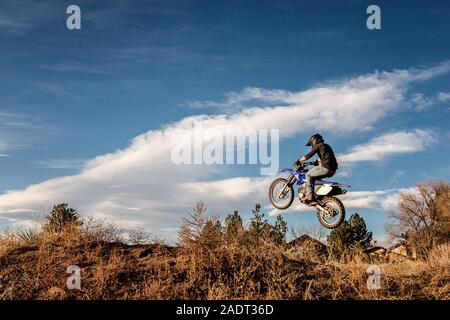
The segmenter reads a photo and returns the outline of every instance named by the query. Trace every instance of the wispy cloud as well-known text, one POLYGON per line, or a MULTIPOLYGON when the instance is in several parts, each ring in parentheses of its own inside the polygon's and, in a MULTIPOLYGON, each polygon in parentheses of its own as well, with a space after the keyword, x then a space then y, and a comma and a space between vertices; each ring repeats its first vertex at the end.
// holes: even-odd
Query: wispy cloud
POLYGON ((396 170, 392 176, 392 177, 389 182, 392 183, 393 183, 399 180, 400 178, 405 176, 406 175, 406 171, 402 170, 396 170))
POLYGON ((270 90, 254 87, 248 87, 239 92, 229 92, 225 94, 225 98, 223 102, 209 101, 188 101, 187 104, 189 107, 198 109, 205 108, 215 108, 220 109, 223 111, 234 111, 253 106, 270 106, 288 104, 292 104, 295 100, 294 93, 286 90, 270 90))
POLYGON ((386 211, 388 212, 397 210, 398 208, 400 196, 404 194, 418 193, 418 189, 415 187, 411 187, 409 188, 405 188, 397 189, 389 194, 385 198, 381 203, 381 208, 386 211))
POLYGON ((442 102, 445 102, 450 101, 450 92, 439 92, 438 95, 438 100, 442 102))
MULTIPOLYGON (((399 192, 407 192, 407 189, 388 189, 384 190, 364 191, 352 191, 340 197, 347 209, 366 209, 378 211, 396 208, 395 207, 399 192)), ((268 214, 274 216, 281 214, 285 214, 291 212, 314 212, 315 208, 306 206, 299 203, 298 206, 291 206, 289 209, 281 211, 273 208, 268 214)))
POLYGON ((44 21, 56 20, 59 16, 58 11, 59 7, 54 5, 51 1, 45 0, 40 1, 26 0, 3 0, 0 5, 0 31, 5 31, 15 35, 21 35, 33 29, 42 25, 44 21), (33 8, 33 10, 29 10, 29 8, 33 8))
POLYGON ((38 166, 42 168, 59 169, 81 169, 86 161, 86 159, 46 159, 44 160, 36 160, 35 162, 38 166))
POLYGON ((414 93, 411 97, 411 99, 410 100, 416 110, 420 110, 418 111, 424 110, 431 106, 435 104, 435 99, 434 99, 430 97, 426 97, 424 94, 420 93, 414 93))
MULTIPOLYGON (((376 211, 391 212, 397 210, 399 205, 400 196, 405 194, 416 193, 418 192, 416 187, 410 187, 408 188, 394 188, 381 190, 365 191, 352 191, 340 197, 346 208, 350 209, 363 210, 361 209, 376 211)), ((300 205, 296 207, 293 206, 287 210, 290 212, 302 211, 304 212, 313 211, 311 207, 300 205)), ((274 209, 269 212, 270 215, 277 215, 281 213, 286 213, 286 210, 282 212, 278 210, 274 209)))
MULTIPOLYGON (((356 94, 360 90, 365 92, 367 99, 385 99, 371 115, 378 117, 388 112, 391 106, 407 100, 417 107, 423 107, 435 102, 435 98, 428 98, 419 93, 414 93, 408 96, 405 91, 408 85, 419 81, 423 81, 450 72, 450 61, 446 61, 435 66, 425 69, 412 68, 407 70, 397 70, 393 72, 377 72, 353 78, 329 82, 320 84, 310 90, 295 92, 280 89, 270 90, 254 87, 248 87, 238 92, 228 92, 222 101, 203 100, 197 101, 189 101, 185 104, 193 109, 212 108, 233 113, 240 110, 254 107, 293 106, 301 107, 306 117, 316 109, 327 121, 329 117, 337 115, 339 109, 344 113, 349 113, 351 102, 357 102, 361 112, 366 113, 365 106, 374 103, 356 99, 361 95, 355 95, 355 100, 351 101, 352 93, 356 94), (344 101, 332 98, 339 98, 340 94, 348 100, 344 101), (385 90, 392 90, 390 97, 385 95, 385 90), (319 101, 315 100, 319 94, 323 98, 319 101), (373 84, 373 91, 369 88, 373 84), (382 107, 384 102, 387 107, 382 107)), ((354 112, 358 115, 356 105, 354 112)))
POLYGON ((427 96, 422 93, 414 93, 410 95, 409 101, 413 108, 417 111, 424 111, 429 109, 433 107, 437 107, 442 106, 444 102, 450 101, 450 92, 438 92, 436 95, 427 96))
POLYGON ((17 34, 23 33, 26 30, 30 29, 32 25, 31 21, 24 20, 14 16, 8 16, 3 12, 4 13, 0 13, 0 30, 5 30, 12 33, 17 34))
POLYGON ((394 155, 412 153, 425 150, 429 146, 437 142, 437 135, 431 130, 425 130, 418 129, 411 131, 400 131, 386 134, 375 138, 366 143, 352 147, 347 154, 339 155, 338 158, 339 162, 344 163, 352 163, 366 161, 380 161, 394 155))
POLYGON ((83 64, 73 61, 67 61, 59 63, 51 64, 45 64, 40 66, 41 68, 52 71, 59 72, 67 72, 74 73, 72 72, 81 73, 93 74, 104 75, 108 75, 112 73, 108 71, 107 72, 106 68, 101 68, 95 65, 89 64, 91 65, 83 64))
POLYGON ((217 66, 222 64, 223 57, 219 54, 205 53, 199 48, 193 49, 191 47, 178 44, 177 45, 167 44, 155 44, 124 48, 111 48, 107 50, 106 62, 116 65, 122 63, 131 63, 141 65, 146 65, 158 69, 163 68, 167 70, 173 68, 175 70, 195 68, 201 68, 201 70, 208 70, 209 73, 212 68, 217 69, 217 66))
POLYGON ((24 149, 35 143, 48 133, 49 128, 44 125, 37 119, 28 115, 10 112, 0 112, 0 156, 8 156, 11 151, 24 149))

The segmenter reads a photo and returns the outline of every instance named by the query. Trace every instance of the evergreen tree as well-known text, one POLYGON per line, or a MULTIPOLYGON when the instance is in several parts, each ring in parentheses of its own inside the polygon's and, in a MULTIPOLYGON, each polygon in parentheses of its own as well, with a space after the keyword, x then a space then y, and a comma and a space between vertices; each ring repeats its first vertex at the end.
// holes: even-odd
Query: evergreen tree
POLYGON ((271 226, 265 218, 263 213, 260 213, 261 205, 256 203, 255 208, 256 209, 252 209, 253 215, 252 220, 251 218, 249 229, 248 227, 247 237, 250 243, 255 244, 259 243, 262 239, 266 238, 267 239, 269 235, 271 230, 271 226))
POLYGON ((78 226, 82 224, 80 217, 75 209, 69 207, 67 203, 61 203, 54 206, 49 215, 46 216, 46 222, 43 227, 44 232, 56 233, 60 233, 65 227, 70 225, 74 225, 78 226))
POLYGON ((207 209, 205 203, 202 201, 198 201, 193 209, 193 213, 188 213, 188 217, 183 218, 183 222, 178 233, 179 243, 182 246, 188 246, 193 244, 201 234, 203 231, 207 221, 206 214, 207 209))
POLYGON ((337 255, 340 255, 350 248, 353 242, 353 235, 350 223, 347 221, 343 221, 338 227, 332 230, 327 239, 327 241, 331 248, 333 253, 337 255))
POLYGON ((356 213, 350 217, 349 221, 353 234, 353 242, 354 240, 353 247, 361 249, 366 249, 370 247, 372 243, 372 232, 368 232, 364 219, 356 213))
POLYGON ((260 204, 256 204, 254 209, 252 210, 253 214, 247 233, 247 239, 253 244, 257 244, 262 240, 271 241, 275 243, 280 244, 284 243, 287 230, 287 224, 281 215, 277 216, 276 220, 274 225, 270 224, 267 219, 264 218, 264 214, 260 212, 261 208, 260 204))
POLYGON ((233 241, 241 235, 242 235, 244 230, 243 225, 242 219, 237 210, 232 213, 234 214, 230 214, 226 217, 225 222, 225 229, 224 231, 225 235, 225 239, 228 241, 233 241))
POLYGON ((356 213, 351 215, 349 221, 343 221, 343 223, 335 229, 333 229, 327 239, 327 241, 331 248, 334 254, 339 255, 349 250, 362 249, 366 249, 370 247, 372 243, 372 232, 368 232, 366 226, 364 219, 356 213))
POLYGON ((203 246, 206 248, 214 248, 218 246, 221 242, 223 233, 222 232, 222 226, 220 222, 217 218, 213 218, 215 219, 208 219, 205 224, 201 233, 198 238, 203 246))
POLYGON ((282 215, 278 215, 276 219, 275 225, 273 226, 272 231, 272 240, 276 243, 281 244, 285 242, 286 233, 288 228, 287 226, 287 222, 283 219, 282 215))

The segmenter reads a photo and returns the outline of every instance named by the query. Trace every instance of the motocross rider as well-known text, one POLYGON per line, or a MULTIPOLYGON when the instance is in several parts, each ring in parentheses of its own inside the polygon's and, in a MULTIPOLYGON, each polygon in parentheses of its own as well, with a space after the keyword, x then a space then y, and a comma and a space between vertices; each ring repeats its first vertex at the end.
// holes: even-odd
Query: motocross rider
POLYGON ((295 164, 299 164, 302 162, 307 160, 316 154, 318 155, 319 159, 315 161, 313 165, 306 166, 305 169, 308 170, 305 176, 306 178, 306 195, 304 199, 307 201, 312 201, 314 198, 314 180, 326 177, 332 177, 335 173, 338 168, 338 164, 336 158, 332 149, 328 144, 324 143, 324 139, 320 134, 316 133, 317 134, 312 135, 307 142, 306 146, 311 146, 311 151, 306 154, 302 157, 297 160, 295 164))

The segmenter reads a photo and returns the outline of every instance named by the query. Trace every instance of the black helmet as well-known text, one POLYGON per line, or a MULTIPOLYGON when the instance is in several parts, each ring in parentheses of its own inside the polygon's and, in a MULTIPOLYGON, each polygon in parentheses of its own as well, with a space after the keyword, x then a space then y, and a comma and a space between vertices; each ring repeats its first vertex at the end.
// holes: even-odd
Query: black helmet
POLYGON ((309 139, 306 145, 306 146, 310 146, 312 147, 319 143, 325 142, 322 136, 320 134, 316 133, 317 134, 312 135, 309 139))

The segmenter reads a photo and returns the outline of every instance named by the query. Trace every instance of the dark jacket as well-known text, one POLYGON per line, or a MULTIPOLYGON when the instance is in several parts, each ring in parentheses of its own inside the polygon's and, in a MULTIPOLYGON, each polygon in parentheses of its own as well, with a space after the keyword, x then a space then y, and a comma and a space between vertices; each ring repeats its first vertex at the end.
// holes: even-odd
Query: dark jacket
POLYGON ((338 164, 336 158, 332 149, 328 144, 324 143, 319 143, 312 147, 311 151, 307 153, 304 157, 308 159, 317 154, 318 156, 321 161, 321 165, 334 173, 337 169, 338 168, 338 164))

